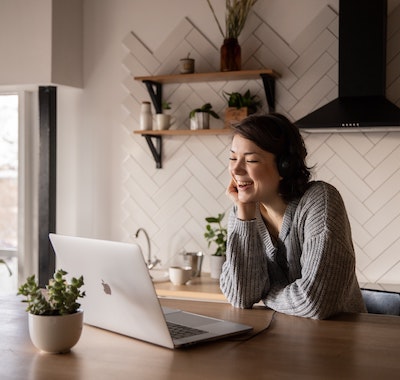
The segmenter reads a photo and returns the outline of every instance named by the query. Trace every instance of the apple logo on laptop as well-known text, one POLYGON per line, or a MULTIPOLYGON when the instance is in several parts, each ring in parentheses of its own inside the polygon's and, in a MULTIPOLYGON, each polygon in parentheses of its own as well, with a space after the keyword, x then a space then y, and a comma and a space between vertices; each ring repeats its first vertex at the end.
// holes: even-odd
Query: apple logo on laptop
POLYGON ((103 279, 102 281, 103 290, 105 293, 106 294, 111 295, 111 286, 110 288, 109 284, 105 283, 103 279))

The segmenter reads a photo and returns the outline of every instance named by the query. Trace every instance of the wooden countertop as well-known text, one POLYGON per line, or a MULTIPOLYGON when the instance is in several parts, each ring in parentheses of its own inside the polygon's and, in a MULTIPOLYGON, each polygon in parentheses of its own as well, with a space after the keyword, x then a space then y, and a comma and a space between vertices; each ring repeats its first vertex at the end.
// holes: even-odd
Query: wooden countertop
MULTIPOLYGON (((198 300, 214 302, 227 302, 219 287, 219 280, 210 278, 210 273, 203 273, 200 277, 193 278, 186 285, 173 285, 170 281, 155 283, 156 292, 159 297, 164 298, 184 299, 193 300, 198 300)), ((366 289, 381 290, 400 293, 400 284, 372 283, 360 283, 360 287, 366 289)))
POLYGON ((215 279, 212 279, 208 273, 201 273, 203 274, 199 277, 192 278, 186 285, 175 285, 168 281, 155 283, 155 288, 158 296, 160 297, 182 299, 187 299, 218 302, 227 302, 219 287, 219 280, 215 279))

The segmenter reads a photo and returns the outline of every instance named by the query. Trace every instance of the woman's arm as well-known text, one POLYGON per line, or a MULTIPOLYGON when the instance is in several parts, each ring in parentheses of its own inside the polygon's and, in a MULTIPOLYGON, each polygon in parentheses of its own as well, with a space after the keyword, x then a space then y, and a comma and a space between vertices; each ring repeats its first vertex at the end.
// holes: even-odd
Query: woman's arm
POLYGON ((258 232, 256 220, 244 221, 237 219, 234 207, 229 217, 228 228, 227 255, 220 279, 220 286, 223 293, 229 302, 236 307, 245 308, 251 308, 253 304, 259 302, 266 294, 269 288, 269 284, 266 255, 263 250, 263 245, 258 232))
POLYGON ((300 252, 293 252, 297 257, 301 267, 301 274, 296 280, 285 286, 273 285, 264 301, 267 306, 283 313, 306 317, 323 319, 342 311, 362 311, 362 307, 358 310, 349 310, 349 304, 355 305, 359 304, 355 271, 355 256, 352 243, 350 226, 342 199, 337 191, 332 186, 325 184, 319 184, 312 189, 300 203, 299 207, 301 211, 293 224, 292 229, 297 229, 296 235, 301 237, 300 252))

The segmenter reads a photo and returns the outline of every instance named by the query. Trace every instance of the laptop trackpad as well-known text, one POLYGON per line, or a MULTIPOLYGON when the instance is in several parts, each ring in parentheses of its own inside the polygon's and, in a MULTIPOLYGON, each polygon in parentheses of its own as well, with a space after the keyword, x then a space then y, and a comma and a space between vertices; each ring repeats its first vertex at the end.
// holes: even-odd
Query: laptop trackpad
POLYGON ((186 312, 180 311, 175 312, 166 314, 165 317, 167 321, 186 326, 199 328, 199 327, 213 323, 220 322, 220 320, 212 318, 186 312))

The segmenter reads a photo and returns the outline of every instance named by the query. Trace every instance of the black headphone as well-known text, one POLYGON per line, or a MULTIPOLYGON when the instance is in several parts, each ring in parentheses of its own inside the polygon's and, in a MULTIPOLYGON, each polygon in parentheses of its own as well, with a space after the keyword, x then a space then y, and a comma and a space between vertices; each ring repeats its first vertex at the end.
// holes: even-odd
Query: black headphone
MULTIPOLYGON (((290 153, 292 149, 289 143, 288 149, 285 154, 280 154, 282 155, 277 156, 277 166, 279 174, 283 178, 290 176, 293 172, 294 167, 291 153, 290 153)), ((285 136, 287 128, 283 125, 284 121, 277 116, 273 114, 268 114, 268 115, 280 129, 282 135, 285 136)), ((286 143, 288 143, 289 138, 285 137, 286 143)))
POLYGON ((277 159, 277 165, 278 171, 281 177, 284 178, 289 176, 292 174, 292 170, 293 166, 292 166, 289 158, 285 156, 279 156, 277 159))

